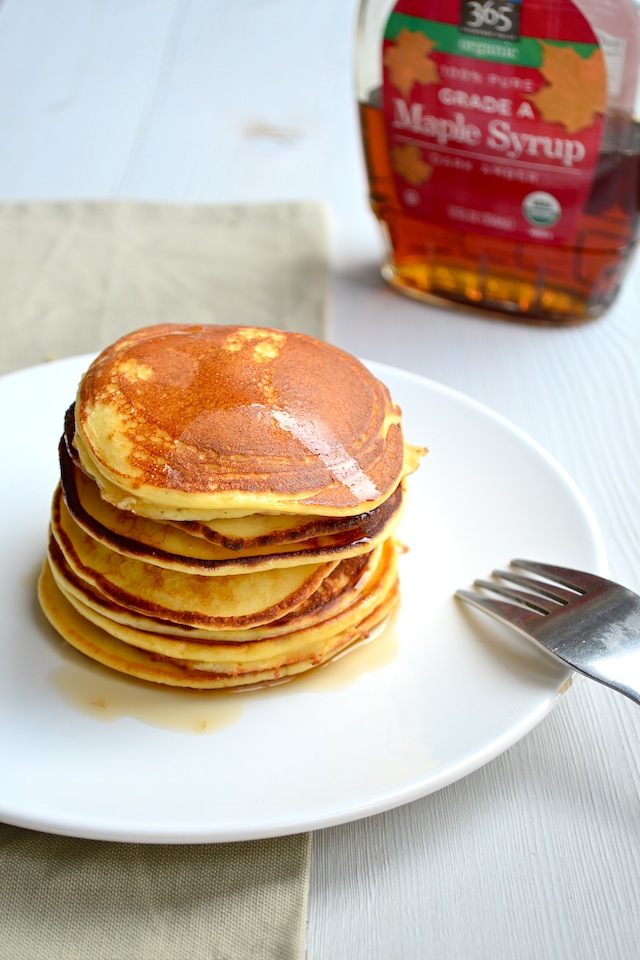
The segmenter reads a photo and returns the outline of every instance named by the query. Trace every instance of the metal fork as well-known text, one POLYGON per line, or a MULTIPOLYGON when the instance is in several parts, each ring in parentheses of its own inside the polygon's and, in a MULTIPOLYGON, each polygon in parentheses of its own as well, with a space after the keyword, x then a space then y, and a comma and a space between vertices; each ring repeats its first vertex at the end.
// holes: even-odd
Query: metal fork
POLYGON ((535 575, 531 577, 507 570, 493 571, 495 581, 480 579, 473 582, 476 588, 507 598, 509 602, 484 596, 480 593, 467 590, 457 590, 456 596, 523 634, 565 665, 624 694, 635 702, 640 704, 640 596, 615 582, 578 570, 521 559, 511 560, 511 566, 535 575), (506 581, 517 586, 508 586, 499 581, 506 581))

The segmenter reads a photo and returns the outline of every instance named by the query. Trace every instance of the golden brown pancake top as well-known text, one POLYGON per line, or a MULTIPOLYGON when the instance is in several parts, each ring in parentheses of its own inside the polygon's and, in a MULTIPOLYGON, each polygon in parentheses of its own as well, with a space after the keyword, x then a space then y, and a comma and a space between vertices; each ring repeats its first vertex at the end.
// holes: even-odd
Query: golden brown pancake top
POLYGON ((277 512, 361 512, 383 501, 397 485, 406 466, 400 412, 385 387, 359 360, 333 346, 306 335, 249 327, 166 324, 140 329, 112 344, 94 361, 80 384, 76 405, 76 431, 93 470, 123 490, 143 499, 186 509, 249 507, 277 512))

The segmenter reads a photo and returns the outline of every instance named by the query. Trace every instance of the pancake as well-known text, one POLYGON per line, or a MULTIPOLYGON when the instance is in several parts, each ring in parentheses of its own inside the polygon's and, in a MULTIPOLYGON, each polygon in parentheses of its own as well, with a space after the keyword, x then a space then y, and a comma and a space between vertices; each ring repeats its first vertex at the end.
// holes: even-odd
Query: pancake
MULTIPOLYGON (((207 540, 230 551, 249 550, 299 542, 320 536, 349 535, 355 537, 361 535, 353 528, 362 527, 374 511, 343 517, 265 514, 256 513, 235 517, 221 517, 206 521, 184 520, 163 520, 182 531, 207 540)), ((62 482, 69 509, 73 511, 66 492, 65 476, 74 484, 71 464, 80 469, 80 459, 74 443, 75 429, 75 403, 68 408, 65 417, 65 426, 59 449, 62 482)), ((134 514, 129 510, 123 510, 123 515, 144 517, 146 514, 134 514)), ((101 495, 103 502, 113 505, 113 499, 108 501, 101 495)), ((73 513, 78 522, 82 523, 80 516, 73 513)), ((399 487, 392 496, 399 494, 399 487)))
POLYGON ((82 616, 68 601, 59 590, 45 561, 38 585, 39 602, 47 618, 61 636, 71 645, 92 659, 121 673, 158 684, 202 690, 228 688, 272 682, 296 675, 324 663, 342 650, 360 640, 367 639, 384 625, 394 608, 397 598, 394 591, 388 594, 377 608, 356 626, 335 634, 311 657, 303 652, 293 650, 276 663, 255 665, 247 661, 240 661, 225 671, 205 661, 189 661, 166 656, 124 643, 82 616))
POLYGON ((186 624, 232 628, 268 622, 287 613, 298 605, 315 590, 334 567, 335 563, 313 563, 273 569, 237 576, 210 577, 179 572, 120 555, 106 548, 83 531, 71 517, 58 490, 55 496, 52 510, 51 531, 67 562, 77 576, 88 581, 102 593, 123 606, 164 619, 186 624))
MULTIPOLYGON (((102 499, 96 483, 71 461, 65 445, 60 443, 61 486, 66 506, 74 520, 87 534, 120 554, 141 559, 167 568, 208 575, 243 573, 253 570, 296 565, 302 562, 326 562, 370 552, 372 548, 390 536, 401 519, 403 494, 402 487, 398 488, 387 501, 369 513, 358 516, 358 524, 350 524, 348 529, 323 535, 321 523, 315 523, 316 535, 306 540, 285 541, 281 530, 271 538, 267 535, 247 546, 229 549, 192 534, 188 524, 162 523, 118 509, 102 499)), ((335 521, 327 520, 327 527, 332 528, 335 521)))
MULTIPOLYGON (((246 550, 265 547, 275 547, 279 544, 290 544, 308 540, 321 536, 334 536, 338 534, 355 537, 359 535, 355 528, 362 526, 375 511, 348 517, 336 517, 289 515, 253 514, 239 518, 222 518, 206 521, 166 521, 191 534, 224 547, 229 550, 246 550)), ((388 500, 375 510, 383 508, 388 500)))
POLYGON ((392 547, 389 555, 378 558, 373 575, 351 592, 348 606, 336 614, 282 634, 263 631, 263 635, 240 641, 233 632, 221 633, 219 639, 202 640, 201 631, 195 631, 189 639, 175 634, 162 634, 146 629, 143 617, 138 627, 131 627, 114 620, 106 613, 100 613, 94 607, 85 604, 60 581, 52 564, 48 565, 58 588, 79 614, 123 642, 156 653, 184 660, 217 664, 216 670, 228 669, 230 663, 235 671, 239 662, 255 665, 279 662, 286 656, 303 652, 310 659, 320 654, 332 636, 356 625, 375 610, 396 587, 397 565, 392 547))
POLYGON ((400 410, 393 402, 386 387, 350 354, 310 336, 260 328, 164 324, 135 331, 104 350, 82 378, 75 403, 75 445, 84 470, 97 481, 107 501, 156 519, 198 520, 255 513, 349 516, 375 508, 386 500, 420 456, 404 444, 400 410))
POLYGON ((290 612, 265 624, 242 628, 226 625, 218 629, 170 621, 126 607, 100 592, 92 583, 77 576, 67 562, 53 535, 49 542, 48 558, 55 580, 61 590, 73 603, 77 602, 116 623, 151 632, 197 641, 219 640, 229 642, 247 642, 271 636, 277 636, 307 628, 323 620, 335 617, 352 604, 355 594, 369 588, 370 581, 381 576, 381 567, 389 563, 386 553, 387 543, 367 555, 341 561, 312 594, 290 612))
POLYGON ((130 676, 172 686, 213 689, 273 681, 311 669, 379 629, 399 602, 395 534, 405 506, 408 478, 426 451, 404 441, 401 412, 386 388, 361 362, 333 346, 303 335, 248 327, 164 325, 137 330, 108 347, 88 368, 67 411, 59 447, 60 480, 52 499, 48 548, 38 587, 41 609, 61 636, 88 657, 130 676))

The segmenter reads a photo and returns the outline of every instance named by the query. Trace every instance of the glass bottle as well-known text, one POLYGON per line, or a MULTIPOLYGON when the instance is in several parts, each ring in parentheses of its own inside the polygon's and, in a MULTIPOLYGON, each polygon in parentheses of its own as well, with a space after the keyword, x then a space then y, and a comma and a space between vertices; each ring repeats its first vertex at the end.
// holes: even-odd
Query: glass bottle
POLYGON ((640 55, 640 16, 630 0, 361 0, 358 26, 356 75, 361 127, 372 209, 383 228, 388 252, 382 275, 400 292, 432 303, 478 309, 532 322, 574 323, 600 316, 613 302, 638 238, 640 198, 640 128, 634 112, 640 55))

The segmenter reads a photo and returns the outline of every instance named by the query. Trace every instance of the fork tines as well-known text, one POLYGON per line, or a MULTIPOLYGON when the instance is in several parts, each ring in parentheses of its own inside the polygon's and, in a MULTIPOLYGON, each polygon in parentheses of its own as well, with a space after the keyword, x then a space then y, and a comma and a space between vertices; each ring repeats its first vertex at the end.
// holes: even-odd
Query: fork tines
POLYGON ((478 593, 462 590, 457 591, 457 596, 491 612, 514 618, 514 604, 540 615, 548 615, 585 595, 597 585, 603 583, 601 578, 572 569, 523 559, 513 559, 510 565, 535 576, 528 576, 508 570, 495 570, 492 574, 493 580, 476 579, 473 586, 480 590, 495 594, 508 600, 511 604, 505 604, 495 600, 481 597, 478 593), (515 584, 514 588, 506 584, 515 584))
POLYGON ((522 559, 514 559, 510 561, 511 566, 527 571, 536 575, 561 584, 578 593, 585 594, 595 587, 604 583, 603 578, 582 571, 555 565, 522 559))
POLYGON ((640 595, 616 582, 588 573, 556 566, 518 559, 511 562, 511 566, 532 576, 510 570, 494 572, 492 580, 476 580, 476 591, 459 590, 456 595, 474 607, 485 612, 503 624, 516 629, 564 665, 614 689, 640 704, 640 595), (492 593, 498 597, 485 596, 481 591, 492 593))

